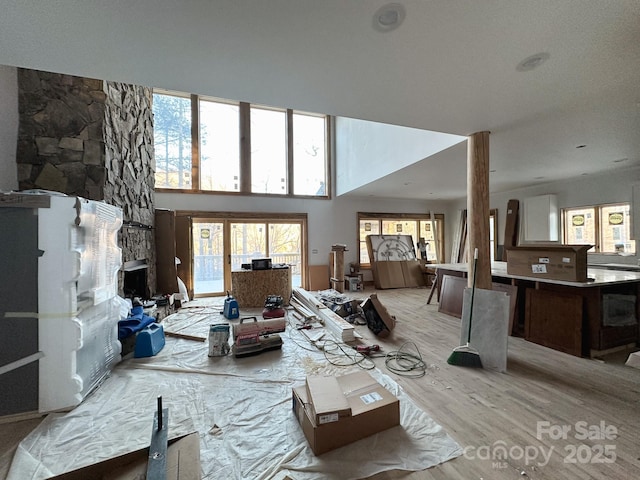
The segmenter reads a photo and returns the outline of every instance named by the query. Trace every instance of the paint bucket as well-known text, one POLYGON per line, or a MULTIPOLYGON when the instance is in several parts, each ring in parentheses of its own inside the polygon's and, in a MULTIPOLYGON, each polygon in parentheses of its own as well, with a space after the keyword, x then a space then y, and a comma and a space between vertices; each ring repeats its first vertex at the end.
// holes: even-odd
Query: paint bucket
POLYGON ((217 356, 224 356, 228 354, 230 350, 229 342, 230 328, 229 323, 219 323, 217 324, 211 324, 209 332, 209 347, 208 356, 212 357, 217 356))

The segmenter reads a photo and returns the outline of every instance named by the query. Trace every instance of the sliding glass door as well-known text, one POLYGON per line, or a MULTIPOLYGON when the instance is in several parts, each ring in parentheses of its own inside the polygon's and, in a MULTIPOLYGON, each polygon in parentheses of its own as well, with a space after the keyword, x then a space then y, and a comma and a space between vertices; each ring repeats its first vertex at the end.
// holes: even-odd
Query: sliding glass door
POLYGON ((262 258, 270 258, 273 264, 287 264, 292 270, 292 287, 301 287, 302 255, 302 223, 283 223, 275 221, 268 222, 231 223, 231 270, 240 269, 243 264, 251 263, 251 259, 262 258))
POLYGON ((193 289, 195 297, 223 295, 227 291, 231 291, 231 271, 241 269, 244 264, 251 264, 251 259, 270 258, 273 264, 286 264, 291 270, 293 287, 303 286, 305 232, 306 220, 282 220, 271 218, 248 219, 210 218, 193 218, 192 227, 193 275, 193 289))
POLYGON ((268 242, 269 255, 273 263, 283 264, 287 264, 292 271, 292 287, 298 287, 302 286, 302 225, 299 221, 298 223, 273 223, 269 224, 269 244, 268 242))
POLYGON ((223 294, 226 288, 225 281, 225 264, 224 231, 225 225, 223 221, 219 222, 194 218, 192 227, 193 279, 194 296, 217 295, 223 294))

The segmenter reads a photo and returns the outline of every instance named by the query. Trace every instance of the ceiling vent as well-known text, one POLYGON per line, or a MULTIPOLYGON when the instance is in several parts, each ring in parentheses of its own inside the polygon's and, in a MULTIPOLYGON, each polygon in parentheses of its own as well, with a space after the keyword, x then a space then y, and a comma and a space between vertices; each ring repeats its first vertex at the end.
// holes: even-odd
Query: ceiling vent
POLYGON ((396 3, 390 3, 379 8, 375 13, 373 17, 373 25, 376 30, 383 32, 387 32, 398 28, 403 21, 406 15, 406 11, 403 5, 396 3))

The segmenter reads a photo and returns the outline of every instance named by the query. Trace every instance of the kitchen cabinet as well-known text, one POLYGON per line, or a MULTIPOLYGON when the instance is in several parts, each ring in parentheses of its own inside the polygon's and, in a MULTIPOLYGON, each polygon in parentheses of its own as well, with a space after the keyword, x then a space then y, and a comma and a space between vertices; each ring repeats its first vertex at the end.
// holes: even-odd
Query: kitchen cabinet
POLYGON ((523 225, 522 238, 524 242, 557 242, 559 239, 559 214, 557 204, 557 196, 554 194, 547 194, 524 199, 523 218, 523 225))

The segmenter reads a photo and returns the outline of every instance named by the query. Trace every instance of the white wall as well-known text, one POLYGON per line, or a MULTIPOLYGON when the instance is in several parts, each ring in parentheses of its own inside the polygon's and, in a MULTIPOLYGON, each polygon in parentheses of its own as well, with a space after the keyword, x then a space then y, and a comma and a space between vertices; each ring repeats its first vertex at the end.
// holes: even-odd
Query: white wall
POLYGON ((335 122, 336 193, 342 195, 448 148, 467 139, 466 137, 399 126, 341 117, 336 117, 335 122))
POLYGON ((18 190, 16 154, 19 119, 18 110, 18 93, 17 68, 0 65, 0 177, 0 191, 18 190))
POLYGON ((357 221, 357 212, 400 213, 428 213, 432 210, 436 213, 445 213, 445 227, 451 223, 448 217, 448 204, 443 202, 433 202, 344 196, 329 200, 309 199, 291 199, 283 198, 168 193, 156 193, 155 198, 156 208, 163 208, 175 210, 191 210, 233 212, 290 213, 307 213, 309 233, 309 265, 327 265, 329 253, 333 244, 346 244, 349 251, 345 253, 345 265, 357 261, 358 230, 357 221))
MULTIPOLYGON (((559 209, 592 205, 632 201, 632 185, 640 182, 640 167, 615 170, 604 174, 583 176, 570 180, 558 181, 490 195, 490 208, 498 208, 498 236, 500 245, 504 244, 504 231, 507 204, 510 199, 522 200, 528 197, 549 194, 556 194, 559 209)), ((640 255, 634 256, 607 255, 589 254, 589 263, 636 263, 640 255)), ((466 208, 466 199, 462 199, 451 206, 457 209, 466 208)), ((640 250, 640 242, 636 248, 640 250)))

